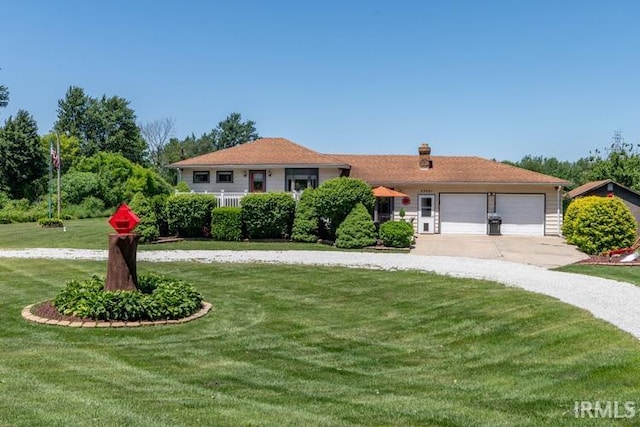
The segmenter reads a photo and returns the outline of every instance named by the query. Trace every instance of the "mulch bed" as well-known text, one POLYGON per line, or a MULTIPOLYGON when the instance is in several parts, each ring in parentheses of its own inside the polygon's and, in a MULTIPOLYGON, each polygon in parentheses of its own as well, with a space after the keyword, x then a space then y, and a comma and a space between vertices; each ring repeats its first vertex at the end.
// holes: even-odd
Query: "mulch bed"
POLYGON ((31 310, 31 314, 44 318, 54 320, 68 321, 75 322, 81 322, 94 321, 96 320, 85 318, 80 318, 73 316, 69 316, 60 314, 57 310, 52 301, 47 301, 34 305, 31 310))
POLYGON ((620 256, 610 256, 612 257, 601 255, 593 255, 586 259, 577 262, 574 264, 600 265, 605 265, 625 267, 636 266, 640 266, 640 258, 630 262, 620 262, 626 255, 620 256))

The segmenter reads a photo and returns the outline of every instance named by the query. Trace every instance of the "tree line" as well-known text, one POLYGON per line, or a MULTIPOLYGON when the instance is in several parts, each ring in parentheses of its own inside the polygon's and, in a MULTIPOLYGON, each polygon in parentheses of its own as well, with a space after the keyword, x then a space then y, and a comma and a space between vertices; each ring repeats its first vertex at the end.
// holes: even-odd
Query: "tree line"
MULTIPOLYGON (((39 135, 36 121, 27 110, 20 110, 13 116, 9 116, 0 128, 0 192, 12 199, 25 199, 36 201, 47 194, 51 152, 50 147, 60 145, 61 171, 65 176, 70 171, 79 172, 78 168, 85 160, 106 152, 117 155, 139 166, 151 169, 170 183, 175 185, 175 173, 167 168, 168 164, 190 157, 255 140, 259 137, 253 120, 243 120, 240 113, 231 113, 209 132, 196 137, 194 133, 181 140, 173 136, 175 121, 171 118, 163 118, 147 123, 136 123, 137 117, 128 100, 118 96, 91 97, 81 87, 71 86, 57 104, 57 118, 50 133, 39 135)), ((0 85, 0 107, 6 107, 9 102, 9 89, 4 85, 0 85)))
MULTIPOLYGON (((243 120, 241 113, 231 113, 209 132, 197 136, 193 133, 180 140, 174 136, 175 119, 161 118, 148 123, 136 123, 137 117, 128 100, 118 96, 91 97, 81 87, 71 86, 57 104, 57 118, 51 132, 40 137, 36 121, 26 110, 19 110, 15 116, 8 117, 0 128, 0 192, 13 199, 26 199, 36 201, 47 193, 50 158, 50 146, 60 144, 62 157, 61 170, 64 175, 71 170, 82 160, 103 153, 113 153, 143 167, 151 169, 171 184, 175 184, 176 173, 166 166, 183 159, 230 147, 260 138, 253 120, 243 120)), ((626 142, 617 131, 609 146, 602 150, 596 150, 575 161, 563 161, 541 155, 527 155, 518 161, 504 161, 504 163, 565 179, 571 183, 570 188, 595 180, 612 179, 625 186, 640 191, 640 145, 626 142)), ((9 104, 9 89, 4 85, 0 85, 0 108, 9 104)))
POLYGON ((634 144, 625 141, 620 132, 614 132, 610 145, 603 150, 597 149, 591 152, 586 156, 574 161, 561 161, 554 157, 526 155, 520 160, 515 162, 507 161, 502 162, 515 166, 564 179, 570 182, 569 189, 574 188, 588 182, 602 180, 611 179, 626 187, 640 191, 640 144, 634 144))

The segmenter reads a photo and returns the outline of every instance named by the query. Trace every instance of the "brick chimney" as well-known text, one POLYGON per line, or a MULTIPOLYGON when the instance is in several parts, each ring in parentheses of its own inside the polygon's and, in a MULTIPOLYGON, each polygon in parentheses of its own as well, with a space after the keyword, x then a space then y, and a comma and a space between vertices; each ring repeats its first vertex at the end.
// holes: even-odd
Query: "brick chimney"
POLYGON ((431 147, 425 143, 420 145, 419 149, 420 167, 422 169, 430 169, 434 166, 431 157, 431 147))

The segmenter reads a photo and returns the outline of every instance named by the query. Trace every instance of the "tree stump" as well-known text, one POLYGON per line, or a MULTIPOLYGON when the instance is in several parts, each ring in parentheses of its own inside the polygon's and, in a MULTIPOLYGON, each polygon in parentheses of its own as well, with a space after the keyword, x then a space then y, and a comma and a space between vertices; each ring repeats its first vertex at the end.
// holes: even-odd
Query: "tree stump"
POLYGON ((139 239, 139 235, 131 233, 123 234, 109 234, 107 275, 105 286, 105 291, 125 290, 132 291, 137 289, 137 269, 136 265, 137 245, 139 239))

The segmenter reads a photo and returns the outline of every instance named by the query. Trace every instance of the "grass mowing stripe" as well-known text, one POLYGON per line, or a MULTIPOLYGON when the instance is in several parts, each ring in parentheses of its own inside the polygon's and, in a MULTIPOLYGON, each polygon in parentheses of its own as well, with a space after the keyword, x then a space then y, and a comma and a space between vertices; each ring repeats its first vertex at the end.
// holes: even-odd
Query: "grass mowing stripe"
POLYGON ((92 413, 103 425, 573 425, 579 423, 571 414, 574 400, 634 400, 640 385, 640 344, 632 337, 582 311, 550 298, 488 282, 451 278, 416 272, 392 272, 338 268, 252 264, 139 263, 139 271, 152 270, 192 281, 215 307, 207 316, 185 325, 133 329, 83 330, 29 324, 18 317, 25 298, 41 301, 43 293, 62 286, 69 277, 105 268, 101 262, 38 261, 39 277, 25 260, 3 260, 0 277, 3 328, 0 332, 0 376, 0 425, 46 425, 38 414, 56 413, 54 425, 92 424, 92 413), (55 275, 50 286, 40 278, 55 275), (21 292, 10 291, 19 282, 21 292))

